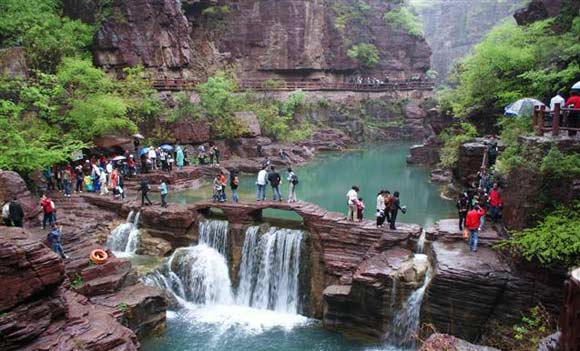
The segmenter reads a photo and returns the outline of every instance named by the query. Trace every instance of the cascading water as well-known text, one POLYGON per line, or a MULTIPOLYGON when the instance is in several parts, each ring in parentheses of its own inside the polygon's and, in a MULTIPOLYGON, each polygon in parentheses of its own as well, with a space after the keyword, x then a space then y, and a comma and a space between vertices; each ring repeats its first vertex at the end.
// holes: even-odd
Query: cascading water
POLYGON ((252 227, 247 230, 244 244, 243 255, 240 271, 240 282, 237 294, 237 302, 242 305, 288 313, 298 313, 299 307, 299 297, 300 248, 303 236, 302 231, 298 230, 272 228, 259 238, 257 227, 252 227))
POLYGON ((219 220, 207 220, 205 219, 200 221, 198 228, 199 234, 199 243, 204 244, 216 250, 221 254, 225 256, 227 251, 227 242, 228 222, 219 220))
POLYGON ((115 253, 117 256, 130 255, 135 253, 139 244, 140 233, 138 228, 138 224, 140 217, 140 211, 135 214, 132 210, 128 216, 126 222, 120 225, 112 231, 107 240, 107 248, 115 253))
POLYGON ((420 236, 418 240, 416 249, 417 253, 422 254, 424 253, 424 248, 426 237, 426 233, 424 229, 423 229, 420 236))

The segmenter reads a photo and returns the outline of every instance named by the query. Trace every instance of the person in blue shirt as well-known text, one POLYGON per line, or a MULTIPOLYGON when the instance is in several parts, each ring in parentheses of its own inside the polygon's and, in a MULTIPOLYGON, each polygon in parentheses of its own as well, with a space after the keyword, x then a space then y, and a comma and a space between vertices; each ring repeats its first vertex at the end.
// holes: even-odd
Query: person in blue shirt
POLYGON ((61 230, 58 228, 56 223, 52 224, 52 225, 47 237, 48 241, 49 244, 54 252, 60 255, 62 259, 65 259, 69 257, 64 254, 64 252, 60 239, 61 237, 61 230))
POLYGON ((165 208, 168 207, 166 199, 167 199, 168 191, 167 183, 165 178, 163 178, 160 183, 159 188, 161 196, 161 206, 165 208))

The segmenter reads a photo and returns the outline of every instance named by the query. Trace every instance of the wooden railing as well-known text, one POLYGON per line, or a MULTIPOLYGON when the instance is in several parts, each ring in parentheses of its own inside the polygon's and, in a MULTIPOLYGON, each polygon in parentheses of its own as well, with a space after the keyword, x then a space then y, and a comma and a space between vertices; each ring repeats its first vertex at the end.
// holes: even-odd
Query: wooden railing
POLYGON ((571 132, 575 134, 580 131, 580 128, 574 126, 579 125, 574 122, 580 119, 580 108, 562 108, 560 104, 556 104, 553 111, 548 111, 545 106, 535 106, 533 114, 533 124, 537 135, 541 136, 548 132, 553 136, 559 136, 561 131, 571 132))
MULTIPOLYGON (((373 92, 399 91, 422 90, 432 90, 435 84, 431 81, 409 80, 393 81, 389 82, 372 84, 364 83, 349 83, 335 82, 337 83, 314 81, 283 81, 261 80, 245 80, 238 83, 238 91, 245 91, 249 90, 262 92, 265 91, 292 91, 296 90, 311 91, 350 91, 373 92)), ((153 80, 153 88, 157 90, 168 90, 172 91, 193 90, 200 82, 195 80, 175 79, 166 79, 162 80, 153 80)))

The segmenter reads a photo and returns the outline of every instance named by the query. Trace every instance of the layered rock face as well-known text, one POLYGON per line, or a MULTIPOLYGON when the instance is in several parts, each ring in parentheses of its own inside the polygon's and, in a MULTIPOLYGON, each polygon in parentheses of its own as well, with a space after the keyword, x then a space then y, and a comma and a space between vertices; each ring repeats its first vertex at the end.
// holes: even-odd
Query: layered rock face
POLYGON ((522 0, 492 1, 470 1, 436 0, 422 4, 418 7, 418 11, 422 18, 424 25, 425 37, 433 51, 431 62, 432 68, 438 72, 438 82, 445 82, 454 64, 460 59, 470 53, 474 46, 479 43, 491 28, 505 19, 511 17, 514 10, 526 3, 522 0))
MULTIPOLYGON (((401 79, 425 72, 429 66, 430 48, 423 39, 414 37, 385 23, 382 16, 395 4, 376 0, 366 0, 363 7, 356 1, 349 0, 331 1, 326 0, 238 1, 183 1, 157 0, 135 1, 115 2, 112 13, 99 31, 94 46, 95 62, 101 66, 115 68, 139 64, 144 65, 159 78, 172 77, 186 77, 204 80, 208 73, 218 68, 235 67, 240 78, 250 79, 277 76, 299 77, 312 79, 333 78, 351 74, 360 67, 346 55, 349 48, 358 43, 372 43, 379 49, 381 62, 367 73, 381 78, 388 77, 401 79), (341 20, 348 25, 344 28, 336 27, 337 19, 342 16, 341 20)), ((69 13, 75 14, 75 5, 71 3, 69 13)))
POLYGON ((24 225, 27 226, 38 223, 37 217, 42 212, 37 200, 33 196, 27 188, 25 183, 18 173, 11 171, 0 171, 0 201, 4 202, 13 200, 13 198, 17 198, 23 209, 25 216, 24 221, 24 225))

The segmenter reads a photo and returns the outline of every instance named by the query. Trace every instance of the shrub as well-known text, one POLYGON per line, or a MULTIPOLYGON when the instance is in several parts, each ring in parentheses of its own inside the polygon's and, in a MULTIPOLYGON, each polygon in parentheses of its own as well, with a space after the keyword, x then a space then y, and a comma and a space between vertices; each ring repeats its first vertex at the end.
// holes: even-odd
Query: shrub
POLYGON ((402 6, 395 9, 389 11, 384 14, 384 19, 386 23, 396 28, 399 28, 406 31, 406 32, 415 37, 423 37, 423 32, 422 23, 420 19, 410 10, 406 6, 402 6))
POLYGON ((565 155, 555 147, 552 147, 547 154, 542 160, 540 170, 548 177, 559 179, 569 178, 577 176, 580 176, 580 155, 576 153, 565 155))
POLYGON ((380 59, 378 49, 372 44, 363 43, 352 46, 348 51, 346 55, 350 58, 356 61, 361 65, 368 68, 374 66, 378 63, 380 59))
POLYGON ((440 162, 440 166, 446 168, 451 168, 456 165, 458 158, 459 148, 461 144, 474 138, 477 134, 476 128, 472 124, 465 122, 461 122, 457 126, 449 128, 443 131, 440 136, 444 143, 444 145, 441 151, 440 162))
POLYGON ((541 263, 545 265, 556 264, 562 264, 568 267, 577 266, 580 262, 580 237, 578 234, 578 228, 580 228, 580 202, 576 202, 571 208, 566 208, 561 206, 546 216, 543 221, 535 227, 526 229, 513 233, 512 237, 497 244, 495 247, 508 249, 512 254, 519 255, 530 261, 536 259, 541 263))
POLYGON ((200 106, 192 103, 186 93, 182 92, 176 95, 176 105, 171 111, 169 119, 170 122, 174 122, 184 120, 188 120, 193 121, 197 120, 200 116, 201 112, 200 106))

